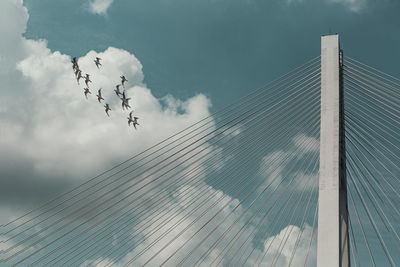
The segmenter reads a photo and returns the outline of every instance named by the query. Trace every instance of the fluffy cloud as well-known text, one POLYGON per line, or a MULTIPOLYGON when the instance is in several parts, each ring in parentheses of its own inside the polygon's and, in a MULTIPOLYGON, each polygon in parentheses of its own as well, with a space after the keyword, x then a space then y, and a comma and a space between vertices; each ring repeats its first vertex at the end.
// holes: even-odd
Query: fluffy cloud
POLYGON ((17 0, 9 0, 0 2, 0 8, 6 16, 1 16, 0 30, 5 41, 0 43, 1 53, 0 89, 2 94, 0 106, 0 148, 2 185, 1 189, 2 209, 6 209, 11 199, 24 203, 24 197, 33 196, 32 187, 34 183, 37 189, 58 192, 73 179, 80 179, 94 174, 92 170, 103 170, 118 163, 199 120, 209 115, 210 100, 200 93, 187 100, 178 99, 171 95, 167 97, 168 101, 156 98, 143 82, 142 65, 134 55, 124 50, 111 47, 102 52, 91 51, 77 60, 84 73, 89 73, 93 82, 90 86, 92 93, 87 101, 83 94, 83 80, 78 86, 72 70, 71 57, 58 51, 50 51, 45 40, 29 40, 22 37, 29 15, 22 2, 17 0), (128 127, 127 118, 128 112, 122 110, 120 101, 113 91, 123 73, 127 78, 126 91, 135 115, 139 117, 140 126, 137 131, 132 127, 128 127), (97 102, 96 93, 101 86, 104 99, 111 105, 110 118, 106 115, 103 105, 97 102), (93 61, 96 56, 102 58, 102 67, 98 70, 93 61), (17 189, 26 187, 26 192, 19 194, 17 189))
POLYGON ((94 14, 103 15, 105 15, 106 14, 109 7, 110 7, 113 2, 113 0, 90 0, 89 3, 89 11, 94 14))
MULTIPOLYGON (((285 185, 289 183, 289 179, 284 179, 283 174, 287 168, 291 168, 295 163, 308 157, 318 155, 319 153, 319 140, 312 136, 308 136, 304 134, 298 134, 292 138, 291 146, 286 150, 276 150, 263 157, 260 166, 260 171, 261 175, 267 175, 269 181, 274 180, 274 184, 279 185, 281 182, 285 185)), ((315 182, 318 178, 315 172, 305 172, 301 169, 297 174, 298 177, 303 177, 303 181, 308 181, 312 179, 309 183, 304 182, 295 189, 298 190, 310 190, 315 182)), ((308 158, 307 165, 311 161, 308 158)))

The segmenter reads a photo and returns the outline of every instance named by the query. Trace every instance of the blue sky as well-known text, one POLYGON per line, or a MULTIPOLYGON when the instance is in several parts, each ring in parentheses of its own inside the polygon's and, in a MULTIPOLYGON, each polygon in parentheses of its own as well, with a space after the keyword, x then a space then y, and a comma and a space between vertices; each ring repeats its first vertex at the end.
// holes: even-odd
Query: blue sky
POLYGON ((50 48, 67 54, 80 56, 91 50, 101 51, 111 45, 134 53, 144 66, 145 82, 157 97, 170 93, 186 99, 195 93, 203 93, 210 97, 214 108, 219 108, 228 104, 239 97, 312 58, 319 54, 321 34, 339 33, 345 54, 394 75, 400 74, 398 67, 400 36, 399 1, 343 0, 276 0, 272 1, 244 0, 225 1, 221 0, 198 0, 194 1, 172 0, 139 1, 115 0, 109 7, 104 15, 94 15, 87 11, 87 2, 75 0, 61 1, 35 1, 29 0, 24 3, 29 9, 30 16, 25 36, 35 39, 45 38, 50 48))
MULTIPOLYGON (((271 1, 251 0, 153 0, 58 0, 7 0, 0 3, 0 32, 5 40, 0 45, 0 89, 2 93, 0 112, 1 137, 0 142, 0 209, 3 223, 19 215, 95 175, 199 120, 320 54, 320 37, 325 34, 339 33, 344 54, 400 78, 399 62, 400 58, 400 0, 275 0, 271 1), (130 80, 126 89, 141 124, 137 132, 126 125, 126 112, 122 111, 112 90, 122 73, 130 80), (93 76, 92 93, 87 102, 73 77, 70 62, 72 56, 78 57, 80 66, 93 76), (111 118, 106 117, 103 109, 94 98, 96 88, 101 86, 106 98, 113 98, 111 118), (93 63, 95 55, 103 59, 103 68, 97 69, 93 63)), ((294 162, 306 155, 299 150, 304 148, 306 141, 312 144, 309 155, 318 156, 318 134, 287 136, 287 147, 266 150, 251 171, 255 173, 272 158, 286 155, 294 162)), ((236 199, 217 186, 213 186, 209 192, 222 192, 235 203, 244 196, 240 195, 236 199)), ((308 220, 307 228, 294 230, 309 236, 312 231, 308 220)), ((202 186, 208 186, 214 178, 211 174, 202 181, 202 186)), ((259 250, 268 240, 252 241, 259 250)), ((279 238, 284 229, 279 229, 269 234, 279 238)), ((281 174, 289 170, 277 168, 281 174)), ((240 206, 240 211, 246 206, 247 202, 240 206)), ((311 172, 302 174, 314 177, 311 172)))

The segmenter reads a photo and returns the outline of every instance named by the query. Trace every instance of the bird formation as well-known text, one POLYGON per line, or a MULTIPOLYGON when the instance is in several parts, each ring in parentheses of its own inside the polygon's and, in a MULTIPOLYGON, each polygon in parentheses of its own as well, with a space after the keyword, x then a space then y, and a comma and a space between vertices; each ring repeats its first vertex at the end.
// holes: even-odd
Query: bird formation
MULTIPOLYGON (((73 69, 78 85, 80 84, 80 80, 83 79, 86 86, 84 89, 83 87, 85 98, 88 99, 88 95, 92 93, 89 88, 89 83, 91 83, 90 76, 89 74, 82 75, 82 71, 79 66, 76 57, 73 57, 72 61, 73 69)), ((132 98, 127 97, 125 89, 125 83, 128 81, 124 75, 120 75, 121 83, 116 85, 114 91, 119 99, 121 100, 122 109, 125 110, 131 109, 131 106, 129 104, 129 100, 132 98), (121 93, 120 88, 121 84, 124 89, 121 93)), ((137 129, 136 126, 139 125, 138 121, 138 117, 133 116, 133 112, 132 110, 127 118, 128 120, 128 127, 132 124, 135 129, 137 129)), ((104 99, 101 92, 102 88, 100 88, 96 96, 99 103, 103 103, 100 101, 104 101, 104 99)), ((103 59, 96 57, 94 61, 95 65, 99 70, 102 65, 100 61, 103 59)), ((105 112, 109 118, 110 116, 109 111, 112 111, 108 103, 104 103, 105 112)))

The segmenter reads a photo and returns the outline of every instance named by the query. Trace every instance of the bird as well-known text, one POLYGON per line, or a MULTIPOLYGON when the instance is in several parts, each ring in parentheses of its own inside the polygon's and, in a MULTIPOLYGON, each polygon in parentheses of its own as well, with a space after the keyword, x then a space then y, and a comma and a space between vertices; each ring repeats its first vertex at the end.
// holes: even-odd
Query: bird
POLYGON ((82 77, 83 79, 82 75, 82 71, 80 70, 79 69, 76 76, 78 76, 76 78, 79 85, 79 81, 82 77))
POLYGON ((123 74, 121 77, 120 75, 121 81, 121 83, 124 88, 125 88, 124 85, 124 83, 128 81, 123 74))
POLYGON ((98 91, 98 94, 96 95, 98 99, 99 103, 101 103, 101 100, 105 100, 104 99, 101 94, 101 92, 102 88, 101 87, 98 91))
POLYGON ((140 118, 136 117, 134 117, 133 121, 133 125, 135 129, 137 129, 136 126, 137 125, 138 125, 140 124, 136 121, 140 118))
POLYGON ((81 70, 80 71, 79 66, 75 66, 77 67, 74 69, 75 76, 79 75, 78 74, 81 70))
POLYGON ((88 82, 92 82, 89 77, 91 75, 87 74, 86 73, 85 82, 86 86, 89 87, 88 84, 88 82))
POLYGON ((96 58, 94 61, 98 69, 100 65, 101 67, 102 65, 100 62, 101 58, 97 57, 96 58))
POLYGON ((107 104, 103 107, 105 107, 105 111, 108 116, 110 116, 108 112, 109 111, 112 109, 108 106, 110 105, 106 103, 107 104))
POLYGON ((123 94, 121 93, 119 87, 121 86, 119 83, 117 86, 116 84, 116 89, 113 91, 115 91, 117 96, 119 96, 123 94))
POLYGON ((120 98, 122 101, 122 107, 123 109, 127 108, 125 109, 131 108, 129 104, 129 100, 132 98, 126 98, 125 91, 123 91, 122 96, 122 98, 120 98))
POLYGON ((130 124, 134 122, 133 118, 132 117, 133 112, 132 110, 129 114, 129 117, 127 117, 128 121, 128 125, 130 126, 130 124))
POLYGON ((73 62, 73 67, 72 65, 73 70, 75 73, 76 76, 77 70, 79 70, 79 67, 76 61, 74 64, 73 62))
POLYGON ((90 93, 89 88, 84 88, 84 92, 86 99, 88 99, 87 96, 89 94, 91 94, 91 91, 90 93))

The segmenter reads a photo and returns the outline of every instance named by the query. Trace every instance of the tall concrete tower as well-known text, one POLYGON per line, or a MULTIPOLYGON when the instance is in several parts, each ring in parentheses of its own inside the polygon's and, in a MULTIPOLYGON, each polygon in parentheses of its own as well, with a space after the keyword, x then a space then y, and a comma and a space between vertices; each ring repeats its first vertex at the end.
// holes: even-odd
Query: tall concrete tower
POLYGON ((340 48, 338 35, 329 35, 321 37, 321 113, 320 136, 320 156, 319 187, 318 228, 317 263, 317 267, 329 267, 350 266, 349 256, 348 235, 347 183, 346 178, 345 153, 344 124, 343 92, 342 71, 342 53, 340 48))

